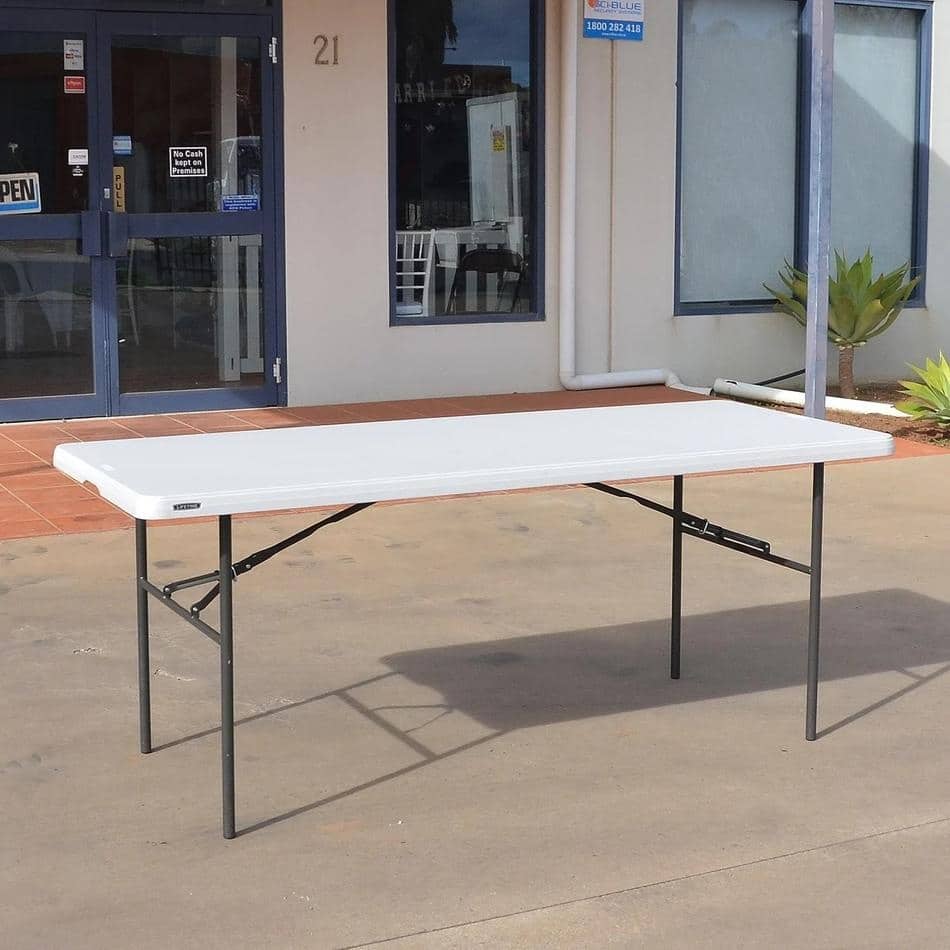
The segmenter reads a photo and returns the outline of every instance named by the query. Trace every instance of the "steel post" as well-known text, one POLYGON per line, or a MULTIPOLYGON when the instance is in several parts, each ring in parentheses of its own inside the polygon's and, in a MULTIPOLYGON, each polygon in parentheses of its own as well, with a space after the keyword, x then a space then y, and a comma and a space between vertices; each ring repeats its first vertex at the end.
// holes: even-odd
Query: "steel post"
POLYGON ((816 464, 813 471, 811 557, 807 681, 806 712, 806 739, 814 742, 817 738, 817 723, 820 653, 821 602, 822 592, 823 517, 825 464, 816 464))
POLYGON ((137 519, 135 524, 137 620, 138 642, 138 681, 139 693, 140 749, 143 754, 149 754, 152 750, 150 705, 150 661, 149 638, 149 595, 142 585, 148 578, 147 521, 137 519))
POLYGON ((233 678, 233 582, 232 559, 232 524, 230 516, 220 516, 219 522, 220 638, 222 790, 223 834, 226 839, 232 839, 236 836, 235 815, 234 719, 233 678))
POLYGON ((673 486, 673 510, 674 514, 672 533, 672 592, 671 615, 671 679, 680 680, 681 670, 681 630, 682 608, 682 571, 683 529, 682 520, 684 501, 684 476, 675 476, 673 486))

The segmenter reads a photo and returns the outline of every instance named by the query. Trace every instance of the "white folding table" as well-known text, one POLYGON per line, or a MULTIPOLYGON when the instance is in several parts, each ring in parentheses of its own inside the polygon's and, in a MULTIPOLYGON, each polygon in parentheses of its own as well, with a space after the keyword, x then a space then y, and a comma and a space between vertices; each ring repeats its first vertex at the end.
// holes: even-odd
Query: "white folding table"
POLYGON ((891 455, 894 439, 882 433, 730 402, 709 401, 354 424, 59 445, 54 452, 54 466, 79 482, 88 484, 135 519, 141 752, 152 752, 149 653, 149 597, 156 599, 220 647, 224 837, 234 838, 233 585, 241 575, 326 526, 340 522, 378 502, 528 488, 583 485, 644 506, 672 518, 671 676, 680 677, 683 536, 706 541, 810 576, 806 711, 806 739, 816 739, 825 463, 891 455), (684 510, 684 475, 805 464, 813 466, 811 554, 808 564, 774 554, 769 542, 716 524, 684 510), (147 522, 217 516, 219 524, 218 570, 158 586, 148 579, 147 522), (236 561, 232 558, 232 515, 274 511, 338 505, 342 510, 278 544, 236 561), (673 477, 673 500, 670 508, 608 483, 652 477, 673 477), (203 610, 220 597, 219 630, 202 619, 203 610), (175 598, 181 591, 207 588, 201 599, 187 608, 175 598))

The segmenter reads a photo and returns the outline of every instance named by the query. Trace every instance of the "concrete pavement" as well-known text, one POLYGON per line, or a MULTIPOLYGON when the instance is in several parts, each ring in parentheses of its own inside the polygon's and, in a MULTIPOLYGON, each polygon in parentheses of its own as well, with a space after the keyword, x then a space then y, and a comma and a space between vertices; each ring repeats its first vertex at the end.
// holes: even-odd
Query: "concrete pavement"
MULTIPOLYGON (((948 457, 831 467, 829 478, 822 741, 803 742, 803 683, 807 582, 797 575, 695 542, 687 544, 684 680, 667 680, 669 522, 629 504, 581 489, 380 507, 325 532, 240 581, 237 590, 237 775, 239 840, 220 839, 215 648, 164 611, 155 615, 152 659, 155 755, 137 754, 131 535, 127 531, 5 542, 0 549, 0 931, 4 948, 133 948, 540 947, 945 947, 950 929, 950 754, 946 741, 950 710, 950 593, 945 582, 948 457)), ((780 554, 807 556, 808 472, 786 471, 687 480, 687 508, 773 541, 780 554)), ((153 570, 169 580, 213 565, 214 527, 198 525, 152 531, 153 570)), ((237 528, 237 552, 256 550, 304 525, 300 517, 245 520, 237 528)), ((649 485, 645 491, 666 498, 668 485, 649 485)))

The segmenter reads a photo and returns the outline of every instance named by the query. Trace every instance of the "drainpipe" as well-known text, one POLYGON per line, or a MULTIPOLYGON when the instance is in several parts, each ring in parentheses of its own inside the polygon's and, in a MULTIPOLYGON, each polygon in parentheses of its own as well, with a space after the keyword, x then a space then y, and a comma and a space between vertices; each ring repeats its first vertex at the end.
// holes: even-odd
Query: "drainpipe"
POLYGON ((560 282, 559 359, 561 385, 568 390, 585 390, 634 386, 657 385, 707 395, 710 390, 686 387, 673 372, 667 369, 650 369, 577 375, 576 370, 576 235, 577 211, 577 118, 579 30, 577 0, 563 0, 562 9, 561 172, 560 282))

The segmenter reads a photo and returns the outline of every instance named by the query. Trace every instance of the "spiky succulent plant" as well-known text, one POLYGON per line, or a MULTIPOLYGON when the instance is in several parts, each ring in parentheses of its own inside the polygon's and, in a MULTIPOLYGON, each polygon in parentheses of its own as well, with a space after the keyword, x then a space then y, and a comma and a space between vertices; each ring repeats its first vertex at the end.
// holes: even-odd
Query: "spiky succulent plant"
MULTIPOLYGON (((911 266, 907 263, 888 273, 874 277, 873 258, 869 250, 851 264, 842 253, 835 251, 836 273, 829 281, 829 338, 839 350, 839 379, 842 395, 852 398, 855 394, 853 375, 854 349, 885 332, 899 317, 907 301, 923 276, 906 279, 911 266)), ((775 310, 792 316, 803 327, 807 325, 808 275, 786 262, 785 267, 778 275, 788 291, 780 292, 766 285, 762 285, 776 298, 775 310)))
POLYGON ((910 368, 919 376, 919 381, 908 380, 900 382, 907 399, 897 404, 897 408, 917 419, 931 420, 941 426, 950 427, 950 364, 941 351, 938 362, 928 358, 923 368, 911 365, 910 368))

